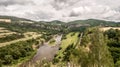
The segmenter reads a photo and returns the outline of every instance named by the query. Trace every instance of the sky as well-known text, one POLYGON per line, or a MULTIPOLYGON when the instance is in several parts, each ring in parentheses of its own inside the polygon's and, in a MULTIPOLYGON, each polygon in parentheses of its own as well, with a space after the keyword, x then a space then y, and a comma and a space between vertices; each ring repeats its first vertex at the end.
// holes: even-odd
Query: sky
POLYGON ((76 20, 93 19, 98 19, 107 20, 116 21, 120 21, 120 0, 0 0, 0 15, 14 16, 24 18, 40 21, 49 21, 53 20, 70 21, 76 20))

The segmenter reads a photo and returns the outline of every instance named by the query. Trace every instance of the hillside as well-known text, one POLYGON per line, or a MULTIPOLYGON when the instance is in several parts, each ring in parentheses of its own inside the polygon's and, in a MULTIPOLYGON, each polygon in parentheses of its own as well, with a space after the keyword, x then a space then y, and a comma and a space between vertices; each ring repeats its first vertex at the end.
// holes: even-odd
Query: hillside
POLYGON ((72 28, 72 24, 74 27, 76 24, 76 28, 78 26, 101 26, 99 25, 104 26, 120 26, 120 23, 118 22, 111 21, 99 20, 95 19, 81 20, 77 20, 68 22, 58 21, 60 20, 46 21, 35 21, 28 19, 22 18, 11 16, 0 16, 0 19, 9 19, 13 22, 20 22, 25 21, 34 22, 38 23, 36 22, 40 23, 44 23, 50 25, 62 25, 71 26, 72 28))
POLYGON ((69 25, 74 25, 75 23, 75 25, 79 24, 83 25, 96 26, 120 26, 120 25, 119 21, 117 24, 117 22, 109 21, 100 20, 94 19, 90 19, 86 20, 78 20, 69 22, 68 25, 71 24, 69 25))

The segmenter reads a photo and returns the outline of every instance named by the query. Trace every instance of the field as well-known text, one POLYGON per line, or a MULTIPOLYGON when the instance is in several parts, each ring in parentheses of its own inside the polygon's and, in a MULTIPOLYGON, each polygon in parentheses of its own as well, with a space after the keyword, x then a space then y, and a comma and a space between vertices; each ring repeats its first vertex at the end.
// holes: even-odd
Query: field
POLYGON ((7 36, 7 35, 16 34, 16 32, 13 32, 6 29, 7 28, 0 27, 0 38, 7 36))
POLYGON ((2 38, 7 37, 6 39, 9 39, 9 41, 6 42, 6 40, 4 39, 3 42, 0 43, 0 47, 3 47, 3 46, 9 45, 9 44, 15 43, 20 41, 25 41, 33 38, 36 39, 37 37, 40 37, 42 35, 38 33, 35 32, 26 32, 26 33, 23 33, 23 35, 24 37, 16 38, 15 40, 14 39, 13 40, 12 39, 10 40, 10 36, 12 36, 12 37, 16 37, 16 35, 19 36, 20 33, 10 31, 2 27, 0 27, 0 31, 1 33, 0 33, 0 37, 2 41, 2 38), (8 37, 9 36, 9 37, 8 37))
POLYGON ((120 30, 120 27, 103 27, 99 29, 102 31, 106 31, 110 29, 116 29, 120 30))

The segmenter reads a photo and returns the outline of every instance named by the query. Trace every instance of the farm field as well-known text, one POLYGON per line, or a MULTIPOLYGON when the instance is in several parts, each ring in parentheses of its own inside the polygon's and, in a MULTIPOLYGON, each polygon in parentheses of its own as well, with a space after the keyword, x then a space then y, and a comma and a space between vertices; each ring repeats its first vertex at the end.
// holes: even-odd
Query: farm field
MULTIPOLYGON (((33 38, 33 39, 37 39, 36 38, 41 36, 41 34, 37 34, 36 32, 27 32, 23 34, 25 35, 24 36, 26 37, 14 40, 8 42, 0 43, 0 47, 1 47, 14 43, 21 41, 25 41, 33 38)), ((5 34, 3 33, 2 33, 3 35, 5 34)), ((7 34, 6 36, 8 36, 7 34)))

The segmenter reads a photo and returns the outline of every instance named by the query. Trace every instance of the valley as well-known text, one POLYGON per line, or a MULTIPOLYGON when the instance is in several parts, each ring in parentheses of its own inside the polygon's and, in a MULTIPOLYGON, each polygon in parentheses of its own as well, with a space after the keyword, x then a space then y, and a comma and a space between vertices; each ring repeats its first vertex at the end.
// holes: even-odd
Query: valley
POLYGON ((46 22, 47 21, 34 21, 27 19, 14 17, 8 16, 1 16, 0 18, 5 19, 11 19, 11 23, 0 22, 0 67, 118 67, 120 64, 120 23, 118 22, 107 21, 101 20, 92 19, 84 20, 78 20, 65 23, 66 22, 58 21, 58 20, 46 22))

